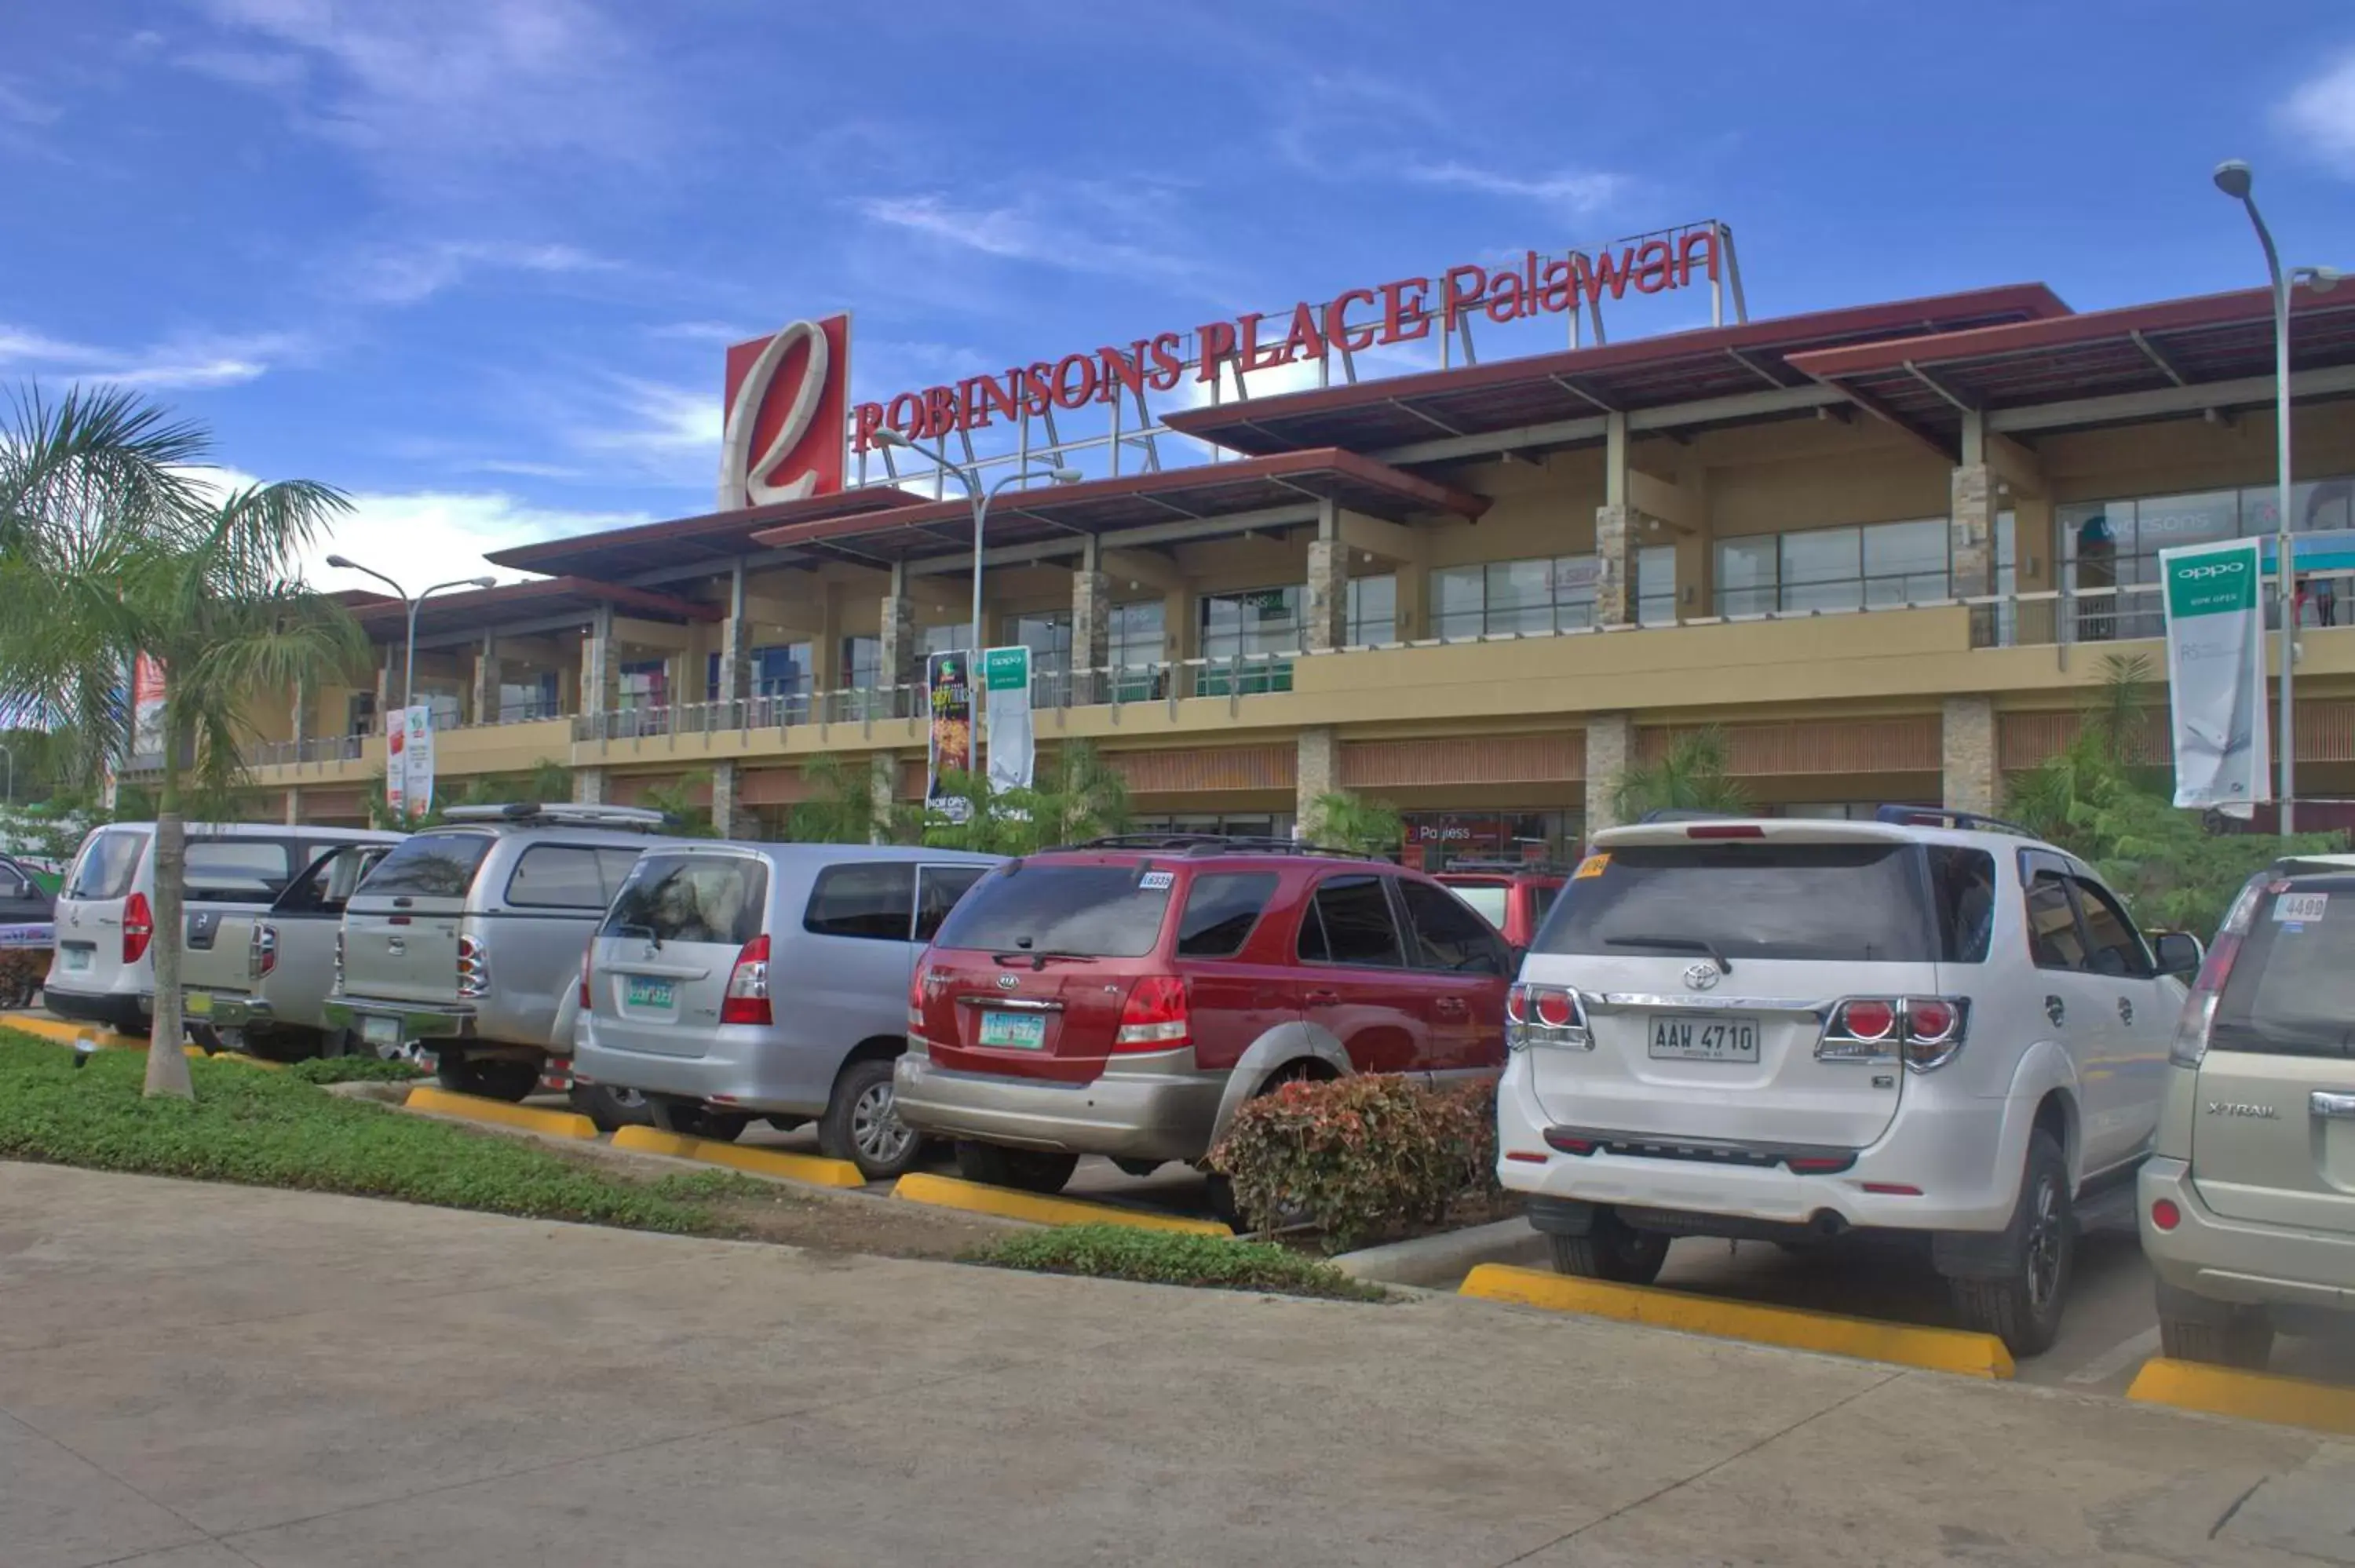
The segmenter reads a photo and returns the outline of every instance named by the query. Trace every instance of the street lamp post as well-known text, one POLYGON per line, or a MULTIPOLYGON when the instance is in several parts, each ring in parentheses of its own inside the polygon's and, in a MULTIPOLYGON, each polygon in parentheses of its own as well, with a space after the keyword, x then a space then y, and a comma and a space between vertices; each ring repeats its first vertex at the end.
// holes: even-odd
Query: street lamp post
POLYGON ((424 601, 435 592, 465 588, 488 588, 496 586, 496 579, 487 576, 443 582, 428 587, 412 598, 394 578, 338 555, 327 556, 325 566, 361 573, 388 585, 403 602, 406 609, 406 641, 404 653, 403 710, 413 705, 414 685, 414 659, 419 612, 424 601))
MULTIPOLYGON (((983 486, 977 469, 956 464, 938 450, 915 442, 899 430, 884 425, 872 434, 882 445, 904 448, 934 461, 945 472, 953 473, 967 492, 974 521, 969 632, 971 659, 978 662, 982 652, 982 609, 984 531, 988 509, 997 492, 1009 485, 1045 476, 1059 484, 1077 483, 1084 477, 1079 470, 1060 466, 1037 472, 1025 468, 1001 477, 994 483, 983 486)), ((978 682, 977 663, 974 677, 978 682)))
POLYGON ((2294 683, 2296 621, 2291 503, 2292 463, 2290 353, 2290 306, 2293 283, 2303 283, 2319 292, 2335 286, 2339 275, 2329 269, 2299 269, 2286 274, 2274 239, 2253 197, 2253 168, 2242 160, 2228 160, 2216 166, 2211 178, 2221 192, 2243 204, 2260 241, 2269 271, 2275 319, 2277 524, 2276 597, 2279 609, 2278 779, 2280 834, 2286 839, 2294 832, 2296 788, 2294 683))

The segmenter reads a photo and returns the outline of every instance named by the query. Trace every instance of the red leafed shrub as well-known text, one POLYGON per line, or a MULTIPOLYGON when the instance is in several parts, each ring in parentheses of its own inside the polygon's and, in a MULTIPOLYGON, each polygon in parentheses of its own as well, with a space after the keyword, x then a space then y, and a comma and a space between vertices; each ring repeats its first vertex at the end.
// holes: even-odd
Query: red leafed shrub
POLYGON ((1327 1250, 1336 1252, 1419 1224, 1437 1223, 1457 1198, 1496 1192, 1495 1088, 1487 1081, 1440 1087, 1394 1075, 1367 1075, 1320 1082, 1291 1082, 1243 1104, 1209 1161, 1232 1182, 1237 1207, 1265 1230, 1277 1219, 1305 1221, 1321 1229, 1327 1250))

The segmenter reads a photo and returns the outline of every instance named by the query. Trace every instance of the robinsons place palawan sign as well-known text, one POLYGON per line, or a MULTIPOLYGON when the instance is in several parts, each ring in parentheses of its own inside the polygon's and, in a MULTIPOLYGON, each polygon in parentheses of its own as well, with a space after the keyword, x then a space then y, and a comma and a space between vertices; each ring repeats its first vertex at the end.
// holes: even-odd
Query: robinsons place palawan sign
POLYGON ((1730 233, 1710 221, 1598 249, 1455 265, 1439 273, 1352 288, 1321 302, 1299 302, 1285 311, 1252 313, 1152 334, 854 404, 848 400, 849 317, 794 322, 775 334, 729 348, 719 506, 729 510, 839 491, 845 482, 848 455, 870 451, 884 427, 928 443, 1016 420, 1131 400, 1142 409, 1147 394, 1239 376, 1456 334, 1476 319, 1499 324, 1589 312, 1600 334, 1602 302, 1685 289, 1700 280, 1718 286, 1731 265, 1730 233))

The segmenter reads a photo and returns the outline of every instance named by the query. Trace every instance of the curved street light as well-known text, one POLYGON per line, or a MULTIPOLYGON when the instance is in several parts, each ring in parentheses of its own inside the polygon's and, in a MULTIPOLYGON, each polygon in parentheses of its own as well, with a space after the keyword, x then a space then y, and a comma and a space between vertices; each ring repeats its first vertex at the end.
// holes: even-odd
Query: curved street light
POLYGON ((414 685, 414 659, 419 611, 426 599, 438 592, 464 588, 485 588, 496 587, 496 578, 487 576, 433 584, 412 597, 398 581, 387 575, 339 555, 330 555, 324 563, 330 567, 357 572, 372 577, 390 588, 406 606, 407 632, 404 654, 403 710, 413 705, 414 685))
POLYGON ((974 520, 969 656, 977 662, 982 654, 982 609, 984 531, 989 505, 998 492, 1009 485, 1044 477, 1058 484, 1078 483, 1085 477, 1079 470, 1063 465, 1037 471, 1025 468, 1001 477, 995 482, 984 487, 977 468, 956 464, 939 450, 917 442, 895 429, 884 425, 873 432, 873 439, 884 445, 909 450, 935 462, 944 472, 954 474, 967 492, 974 520))

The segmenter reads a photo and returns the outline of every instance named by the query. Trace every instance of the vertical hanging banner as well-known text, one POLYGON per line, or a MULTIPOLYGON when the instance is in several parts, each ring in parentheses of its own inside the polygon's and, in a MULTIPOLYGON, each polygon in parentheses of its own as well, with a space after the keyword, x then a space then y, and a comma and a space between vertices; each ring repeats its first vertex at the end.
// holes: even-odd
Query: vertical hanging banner
POLYGON ((2202 809, 2229 807, 2269 800, 2270 765, 2261 560, 2257 539, 2160 551, 2176 807, 2202 809))
POLYGON ((405 824, 410 817, 407 800, 406 710, 395 709, 390 711, 386 730, 387 759, 384 784, 385 804, 391 821, 397 824, 405 824))
POLYGON ((993 791, 1028 788, 1033 780, 1035 741, 1031 703, 1031 651, 1026 644, 988 650, 984 655, 985 725, 988 781, 993 791))
POLYGON ((974 769, 973 697, 971 661, 965 652, 933 653, 927 658, 925 688, 928 699, 928 763, 925 808, 952 822, 963 823, 970 815, 970 802, 945 791, 946 776, 954 773, 971 774, 974 769))
POLYGON ((435 751, 431 705, 419 705, 403 711, 402 728, 404 735, 403 757, 405 767, 404 809, 410 818, 421 818, 431 812, 434 788, 435 751))

